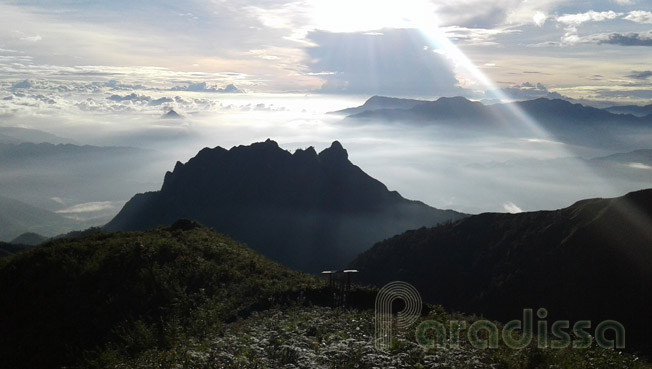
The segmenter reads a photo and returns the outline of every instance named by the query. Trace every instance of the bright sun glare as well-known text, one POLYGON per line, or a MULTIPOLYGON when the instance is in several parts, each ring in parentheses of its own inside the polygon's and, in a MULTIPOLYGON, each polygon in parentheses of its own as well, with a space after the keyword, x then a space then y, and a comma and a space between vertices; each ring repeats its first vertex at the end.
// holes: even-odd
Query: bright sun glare
POLYGON ((425 2, 416 0, 400 1, 354 0, 311 0, 309 4, 310 13, 315 28, 328 30, 336 32, 353 32, 376 31, 385 28, 406 28, 414 26, 411 19, 421 12, 431 7, 425 2))
MULTIPOLYGON (((508 102, 512 101, 494 82, 473 63, 458 46, 454 44, 441 28, 435 5, 430 1, 423 0, 387 1, 361 0, 312 0, 311 5, 314 28, 325 29, 335 32, 380 32, 388 28, 407 28, 419 30, 430 44, 423 46, 445 57, 450 64, 463 87, 478 87, 484 91, 488 98, 495 101, 508 102)), ((514 104, 505 104, 511 117, 505 117, 506 124, 517 124, 529 130, 531 136, 524 139, 540 142, 555 142, 554 137, 547 133, 536 120, 514 104)), ((555 144, 546 146, 553 156, 562 157, 574 156, 564 146, 555 144)), ((586 167, 584 172, 596 178, 597 182, 604 183, 603 179, 586 167)))
MULTIPOLYGON (((434 52, 444 56, 455 70, 459 80, 463 80, 465 84, 478 86, 492 94, 491 98, 505 102, 510 100, 446 35, 439 26, 441 23, 437 15, 436 9, 432 2, 423 0, 389 1, 359 0, 354 1, 346 0, 315 0, 310 2, 314 24, 316 28, 326 29, 336 32, 358 32, 362 31, 375 32, 387 28, 410 28, 419 30, 430 43, 429 48, 434 52)), ((533 119, 515 106, 510 106, 511 112, 515 118, 527 127, 536 138, 550 140, 548 136, 533 119)))

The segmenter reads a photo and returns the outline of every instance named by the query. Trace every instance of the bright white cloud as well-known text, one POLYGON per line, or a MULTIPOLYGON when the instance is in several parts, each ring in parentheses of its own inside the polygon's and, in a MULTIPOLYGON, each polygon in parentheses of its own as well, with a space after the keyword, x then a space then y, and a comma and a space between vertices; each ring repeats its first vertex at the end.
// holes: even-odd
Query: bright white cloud
POLYGON ((652 24, 652 12, 648 11, 633 11, 626 14, 628 15, 623 18, 625 19, 636 23, 647 24, 652 24))
POLYGON ((115 204, 108 201, 102 202, 91 202, 79 204, 72 206, 68 208, 57 211, 55 213, 64 214, 74 214, 95 212, 99 212, 104 211, 111 210, 115 208, 115 204))
POLYGON ((642 163, 638 163, 632 162, 633 163, 628 163, 627 166, 631 168, 645 170, 652 170, 652 166, 647 165, 642 163))
POLYGON ((533 16, 533 21, 536 26, 541 27, 544 25, 548 17, 546 14, 540 11, 537 11, 533 16))
POLYGON ((578 26, 584 23, 591 22, 599 22, 609 20, 613 20, 623 15, 623 13, 617 13, 613 11, 606 11, 602 12, 588 11, 589 12, 574 14, 566 14, 556 18, 558 22, 569 26, 578 26))

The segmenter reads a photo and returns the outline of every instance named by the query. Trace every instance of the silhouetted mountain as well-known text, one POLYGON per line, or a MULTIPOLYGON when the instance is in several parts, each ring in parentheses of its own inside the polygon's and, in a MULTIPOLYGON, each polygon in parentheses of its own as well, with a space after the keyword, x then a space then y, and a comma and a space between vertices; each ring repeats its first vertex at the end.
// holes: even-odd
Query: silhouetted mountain
POLYGON ((293 268, 312 272, 340 267, 346 261, 376 242, 405 230, 461 218, 463 214, 448 210, 434 209, 420 202, 407 200, 368 175, 349 161, 347 152, 337 141, 319 154, 311 147, 292 154, 282 149, 272 140, 238 147, 227 150, 220 147, 202 150, 186 164, 177 162, 173 172, 167 172, 161 191, 135 195, 113 220, 104 227, 108 230, 144 230, 155 226, 169 224, 180 218, 193 219, 247 243, 254 249, 271 258, 293 268))
POLYGON ((162 116, 160 117, 163 119, 179 119, 183 118, 182 116, 177 113, 174 109, 170 109, 169 111, 162 116))
POLYGON ((361 113, 367 111, 371 111, 385 109, 410 109, 417 105, 426 101, 421 100, 407 99, 378 96, 373 96, 366 101, 362 106, 335 111, 329 113, 332 114, 349 115, 361 113))
POLYGON ((451 97, 453 98, 442 97, 435 101, 423 101, 416 103, 411 108, 387 108, 372 110, 366 110, 349 117, 356 119, 376 119, 392 121, 413 122, 423 124, 454 122, 456 126, 468 124, 494 125, 493 113, 490 108, 478 102, 474 102, 462 97, 451 97))
POLYGON ((48 238, 33 232, 27 232, 22 234, 10 241, 11 244, 22 245, 35 246, 40 244, 48 240, 48 238))
POLYGON ((652 317, 649 313, 652 303, 652 190, 641 190, 616 199, 594 199, 581 201, 565 209, 514 214, 489 213, 472 216, 454 223, 411 231, 377 244, 352 262, 351 267, 360 270, 358 279, 381 286, 390 281, 400 280, 414 284, 426 301, 469 313, 478 313, 503 321, 519 318, 524 308, 545 308, 549 311, 548 322, 560 319, 574 321, 585 319, 594 321, 593 330, 598 322, 608 319, 617 320, 626 326, 628 347, 649 350, 651 341, 652 317))
POLYGON ((644 117, 652 114, 652 104, 644 106, 633 105, 615 106, 610 107, 603 109, 612 113, 617 114, 630 114, 639 117, 644 117))

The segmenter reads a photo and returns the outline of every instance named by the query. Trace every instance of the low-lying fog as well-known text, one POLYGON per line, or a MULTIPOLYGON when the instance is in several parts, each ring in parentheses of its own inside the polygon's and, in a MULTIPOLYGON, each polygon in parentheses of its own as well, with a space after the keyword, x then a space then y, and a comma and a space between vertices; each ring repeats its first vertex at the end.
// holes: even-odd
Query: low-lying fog
MULTIPOLYGON (((648 153, 600 160, 587 160, 617 153, 600 147, 569 146, 544 135, 528 135, 506 137, 458 132, 454 129, 405 123, 360 122, 325 113, 362 104, 367 96, 274 95, 136 91, 133 96, 130 91, 102 94, 59 94, 54 98, 40 93, 0 94, 0 127, 14 126, 44 130, 79 145, 128 146, 145 150, 136 152, 86 155, 81 166, 76 158, 67 164, 65 155, 54 162, 38 161, 0 167, 0 187, 2 195, 79 219, 96 218, 97 224, 106 221, 135 193, 160 189, 165 171, 172 169, 177 160, 185 162, 204 147, 246 145, 270 138, 289 151, 314 145, 319 152, 338 139, 348 151, 350 160, 370 175, 407 198, 419 200, 438 208, 449 208, 468 213, 493 212, 511 212, 562 208, 584 198, 618 196, 630 191, 649 187, 652 179, 652 159, 648 153), (172 107, 182 118, 161 118, 172 107)), ((621 153, 651 148, 634 142, 630 147, 622 147, 621 153)), ((623 132, 623 138, 633 133, 623 132)))

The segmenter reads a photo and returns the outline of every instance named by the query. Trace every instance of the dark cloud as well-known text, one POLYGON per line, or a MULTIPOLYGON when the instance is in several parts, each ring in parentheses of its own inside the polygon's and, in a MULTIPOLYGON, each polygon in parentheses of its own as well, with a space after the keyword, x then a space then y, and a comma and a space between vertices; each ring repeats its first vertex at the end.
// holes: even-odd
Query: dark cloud
POLYGON ((652 71, 633 71, 632 74, 628 75, 627 77, 640 80, 645 80, 651 77, 652 77, 652 71))
POLYGON ((540 98, 557 99, 567 99, 566 97, 556 92, 551 92, 543 85, 541 83, 533 84, 529 82, 525 82, 520 85, 516 85, 508 88, 503 88, 501 91, 510 98, 516 100, 528 100, 540 98))
POLYGON ((445 57, 435 52, 429 47, 429 43, 421 33, 415 30, 401 29, 399 30, 387 30, 374 34, 352 33, 332 33, 321 31, 312 32, 308 36, 309 40, 318 46, 306 48, 308 58, 306 62, 312 73, 330 72, 322 76, 326 81, 322 87, 322 92, 334 93, 379 94, 398 96, 431 95, 459 95, 465 92, 457 86, 458 81, 445 57))
POLYGON ((652 33, 648 32, 649 33, 626 33, 628 34, 614 33, 606 35, 606 37, 598 40, 598 44, 608 44, 626 46, 652 46, 652 33))
POLYGON ((438 1, 438 11, 441 19, 445 22, 450 19, 454 19, 455 25, 463 27, 476 28, 493 28, 504 23, 508 16, 508 13, 513 10, 501 4, 494 2, 483 2, 477 1, 473 4, 465 4, 464 2, 452 1, 444 2, 438 1))
POLYGON ((118 102, 127 101, 143 101, 147 102, 151 101, 151 97, 134 93, 131 93, 131 94, 124 96, 117 95, 113 95, 107 98, 109 100, 118 102))
POLYGON ((461 26, 473 28, 492 28, 502 23, 507 17, 507 9, 498 7, 495 7, 491 9, 487 9, 487 12, 479 15, 474 16, 468 19, 465 19, 461 26))
POLYGON ((123 96, 119 95, 112 95, 106 99, 117 102, 131 101, 132 102, 141 102, 146 103, 152 106, 158 106, 163 104, 175 102, 175 99, 167 97, 162 97, 157 99, 153 99, 152 97, 144 95, 140 95, 135 93, 131 93, 131 94, 123 96))

